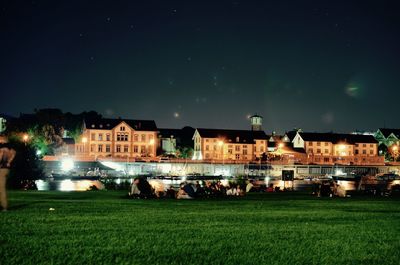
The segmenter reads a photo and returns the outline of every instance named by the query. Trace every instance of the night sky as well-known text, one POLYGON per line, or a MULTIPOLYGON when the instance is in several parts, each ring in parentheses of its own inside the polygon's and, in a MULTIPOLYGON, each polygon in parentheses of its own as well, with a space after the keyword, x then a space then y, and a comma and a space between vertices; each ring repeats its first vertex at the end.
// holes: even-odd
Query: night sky
POLYGON ((297 127, 307 131, 327 131, 348 132, 354 130, 375 130, 379 127, 400 127, 398 120, 400 95, 400 11, 398 1, 216 1, 60 1, 33 1, 3 0, 0 4, 0 80, 1 96, 0 113, 15 115, 33 112, 34 108, 57 108, 75 113, 87 110, 96 110, 105 116, 155 120, 158 126, 178 128, 187 125, 198 127, 247 129, 249 125, 248 115, 258 113, 264 117, 264 129, 268 134, 273 130, 281 132, 297 127))

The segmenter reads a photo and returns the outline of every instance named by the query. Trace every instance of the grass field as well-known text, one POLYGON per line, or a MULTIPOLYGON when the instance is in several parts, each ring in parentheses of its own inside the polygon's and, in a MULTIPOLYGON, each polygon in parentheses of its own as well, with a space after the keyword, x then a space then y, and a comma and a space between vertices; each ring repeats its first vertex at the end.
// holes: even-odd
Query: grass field
POLYGON ((129 200, 124 197, 124 193, 103 191, 62 193, 58 192, 10 192, 10 211, 0 214, 0 264, 400 264, 400 198, 377 198, 355 197, 343 199, 317 198, 298 193, 260 194, 251 194, 244 198, 234 199, 181 201, 173 200, 129 200))

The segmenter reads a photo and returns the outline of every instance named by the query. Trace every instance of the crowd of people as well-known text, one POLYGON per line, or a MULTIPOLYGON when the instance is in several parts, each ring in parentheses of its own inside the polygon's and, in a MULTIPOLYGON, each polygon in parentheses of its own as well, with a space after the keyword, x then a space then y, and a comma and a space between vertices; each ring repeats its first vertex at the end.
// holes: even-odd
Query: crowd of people
POLYGON ((317 196, 318 197, 346 197, 347 195, 346 190, 342 186, 338 184, 334 180, 332 181, 325 180, 318 182, 314 182, 313 186, 313 190, 312 194, 317 196))
POLYGON ((224 185, 221 181, 196 181, 195 183, 183 182, 176 188, 171 185, 167 187, 158 181, 148 181, 144 178, 135 178, 130 189, 129 196, 135 198, 170 198, 183 199, 206 198, 213 198, 229 196, 244 196, 249 184, 244 187, 241 185, 229 183, 224 185))

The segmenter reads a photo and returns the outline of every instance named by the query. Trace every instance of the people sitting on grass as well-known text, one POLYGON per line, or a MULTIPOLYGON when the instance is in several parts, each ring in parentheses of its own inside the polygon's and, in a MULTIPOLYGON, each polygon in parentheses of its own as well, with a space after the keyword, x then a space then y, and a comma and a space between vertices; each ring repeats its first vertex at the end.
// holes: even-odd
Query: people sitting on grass
POLYGON ((203 187, 197 180, 195 184, 192 184, 184 181, 176 191, 172 185, 167 188, 163 185, 161 190, 161 185, 156 185, 150 180, 151 184, 145 178, 135 178, 132 184, 130 189, 129 196, 135 198, 172 198, 183 199, 206 198, 218 198, 228 196, 245 196, 245 191, 240 185, 234 184, 228 184, 226 188, 221 181, 214 182, 206 181, 203 187))
POLYGON ((154 195, 152 188, 147 180, 143 178, 135 178, 131 186, 131 190, 129 194, 129 196, 136 198, 144 198, 144 199, 153 197, 154 195))

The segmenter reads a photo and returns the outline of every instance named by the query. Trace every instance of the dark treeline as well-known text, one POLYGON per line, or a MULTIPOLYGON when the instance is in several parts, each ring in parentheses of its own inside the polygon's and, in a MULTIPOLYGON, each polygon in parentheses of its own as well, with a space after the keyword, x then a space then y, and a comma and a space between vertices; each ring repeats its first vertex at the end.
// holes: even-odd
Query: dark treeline
POLYGON ((83 112, 78 114, 73 114, 70 112, 64 112, 59 109, 45 108, 47 109, 35 109, 33 114, 23 114, 21 113, 19 117, 11 119, 7 121, 7 132, 11 133, 20 132, 26 132, 30 129, 36 126, 42 127, 47 125, 51 125, 54 129, 57 134, 61 134, 62 131, 66 130, 70 132, 81 130, 82 126, 83 119, 95 119, 102 118, 102 115, 94 111, 83 112))

